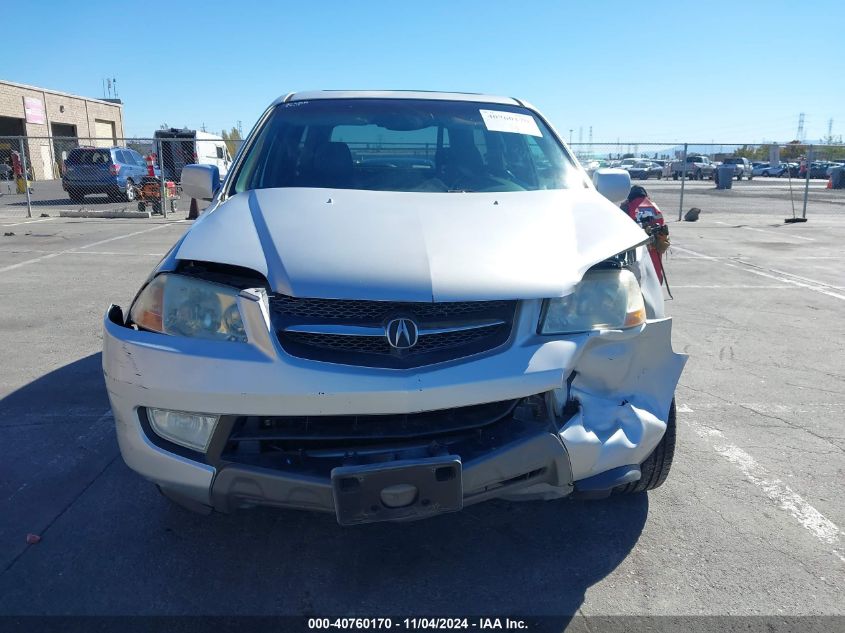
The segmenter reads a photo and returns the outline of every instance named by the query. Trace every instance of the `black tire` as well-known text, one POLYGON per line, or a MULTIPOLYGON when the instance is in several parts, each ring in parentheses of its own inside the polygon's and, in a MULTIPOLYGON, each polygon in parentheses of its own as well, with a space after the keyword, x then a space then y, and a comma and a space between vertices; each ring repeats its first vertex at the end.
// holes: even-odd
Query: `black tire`
POLYGON ((162 207, 160 202, 153 202, 152 205, 152 210, 153 214, 160 214, 162 211, 162 207))
POLYGON ((649 457, 640 465, 641 471, 641 480, 614 488, 614 494, 633 494, 655 489, 662 485, 667 478, 673 461, 676 443, 676 410, 675 401, 673 398, 670 408, 667 424, 666 432, 658 445, 649 457))
POLYGON ((737 182, 742 180, 742 174, 738 174, 736 177, 737 182))
POLYGON ((71 201, 76 204, 81 204, 84 200, 84 193, 77 189, 68 189, 68 194, 71 201))
POLYGON ((672 176, 673 180, 678 180, 678 174, 676 171, 672 176))
POLYGON ((695 175, 695 179, 698 180, 703 180, 702 170, 698 170, 695 175))
POLYGON ((126 187, 126 191, 123 195, 123 201, 130 203, 135 201, 137 198, 137 192, 134 183, 131 179, 127 179, 126 187))
POLYGON ((764 177, 769 177, 770 175, 768 171, 763 171, 761 175, 764 177))

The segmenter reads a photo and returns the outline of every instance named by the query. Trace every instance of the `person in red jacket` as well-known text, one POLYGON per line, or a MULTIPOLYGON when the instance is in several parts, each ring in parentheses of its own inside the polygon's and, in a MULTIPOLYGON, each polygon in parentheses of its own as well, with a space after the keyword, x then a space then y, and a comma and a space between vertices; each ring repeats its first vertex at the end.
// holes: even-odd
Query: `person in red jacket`
POLYGON ((665 223, 662 214, 657 206, 648 198, 648 194, 644 187, 636 185, 632 187, 627 198, 620 206, 651 238, 647 246, 660 283, 664 283, 664 271, 662 263, 662 254, 668 250, 670 244, 668 227, 665 223))

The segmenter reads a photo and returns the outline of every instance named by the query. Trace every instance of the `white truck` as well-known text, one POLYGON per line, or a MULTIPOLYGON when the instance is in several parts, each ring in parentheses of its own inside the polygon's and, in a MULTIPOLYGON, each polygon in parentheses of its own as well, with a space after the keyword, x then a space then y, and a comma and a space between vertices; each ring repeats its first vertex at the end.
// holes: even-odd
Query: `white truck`
POLYGON ((738 181, 745 178, 751 181, 753 177, 752 170, 752 166, 749 160, 743 157, 729 157, 724 159, 723 165, 734 165, 734 175, 738 181))
POLYGON ((686 172, 687 178, 695 180, 710 179, 714 178, 715 166, 708 157, 699 155, 687 155, 685 165, 683 161, 674 161, 671 166, 672 179, 677 180, 681 178, 683 173, 686 172))
POLYGON ((155 151, 161 154, 165 179, 177 182, 181 180, 182 168, 188 164, 200 164, 217 166, 221 178, 225 176, 232 162, 232 158, 223 137, 205 132, 185 129, 171 128, 155 132, 156 147, 155 151))

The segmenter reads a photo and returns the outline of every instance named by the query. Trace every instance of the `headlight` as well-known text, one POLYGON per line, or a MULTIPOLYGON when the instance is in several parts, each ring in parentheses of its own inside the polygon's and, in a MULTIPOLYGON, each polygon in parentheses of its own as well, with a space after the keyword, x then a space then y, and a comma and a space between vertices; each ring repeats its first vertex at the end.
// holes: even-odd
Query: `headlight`
POLYGON ((219 417, 213 415, 148 408, 148 418, 153 429, 159 436, 191 449, 206 453, 213 432, 219 417))
POLYGON ((560 298, 546 300, 540 322, 539 334, 560 334, 582 332, 598 329, 617 329, 638 325, 645 322, 646 316, 642 294, 636 278, 629 270, 595 270, 588 272, 570 295, 560 298))
POLYGON ((141 328, 167 334, 208 339, 243 342, 247 340, 242 319, 237 304, 238 289, 177 274, 163 274, 158 276, 144 288, 130 310, 130 319, 141 328))

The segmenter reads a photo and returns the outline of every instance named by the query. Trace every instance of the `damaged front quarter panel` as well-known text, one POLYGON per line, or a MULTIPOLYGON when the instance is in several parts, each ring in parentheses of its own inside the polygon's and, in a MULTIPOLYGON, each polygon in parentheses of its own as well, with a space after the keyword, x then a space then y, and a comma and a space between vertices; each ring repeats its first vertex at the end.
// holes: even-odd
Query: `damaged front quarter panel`
POLYGON ((602 331, 593 336, 585 343, 570 379, 568 393, 562 398, 556 396, 558 416, 565 415, 567 401, 577 403, 579 409, 566 421, 562 420, 560 435, 570 457, 574 481, 591 477, 615 468, 642 463, 657 446, 664 435, 675 389, 687 358, 671 349, 671 318, 647 322, 642 327, 621 331, 602 331))

